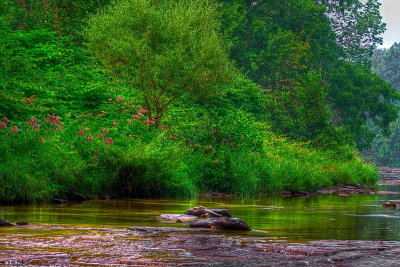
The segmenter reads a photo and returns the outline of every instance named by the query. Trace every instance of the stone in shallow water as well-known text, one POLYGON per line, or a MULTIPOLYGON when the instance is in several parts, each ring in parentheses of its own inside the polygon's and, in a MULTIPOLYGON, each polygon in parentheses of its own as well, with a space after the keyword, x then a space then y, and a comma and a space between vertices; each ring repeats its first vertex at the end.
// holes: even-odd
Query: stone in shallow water
POLYGON ((15 225, 5 220, 0 218, 0 227, 13 226, 15 225))
POLYGON ((227 230, 238 230, 249 231, 250 227, 244 222, 240 219, 238 218, 220 217, 216 217, 218 218, 202 219, 196 220, 192 222, 191 221, 190 227, 195 228, 209 228, 227 230))
POLYGON ((185 214, 190 215, 196 216, 200 216, 207 213, 210 215, 211 215, 214 217, 231 217, 231 216, 228 210, 224 209, 208 209, 204 207, 200 206, 199 207, 195 207, 190 209, 185 212, 185 214))
POLYGON ((156 219, 160 221, 179 222, 188 222, 193 221, 198 219, 198 217, 197 216, 182 214, 161 214, 161 215, 156 217, 156 219))

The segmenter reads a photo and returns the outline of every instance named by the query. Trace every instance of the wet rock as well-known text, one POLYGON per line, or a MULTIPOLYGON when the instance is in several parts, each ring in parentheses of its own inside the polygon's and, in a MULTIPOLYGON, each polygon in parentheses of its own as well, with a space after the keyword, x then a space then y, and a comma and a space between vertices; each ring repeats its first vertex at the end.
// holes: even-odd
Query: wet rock
POLYGON ((344 186, 346 186, 359 189, 364 189, 364 186, 360 184, 348 183, 344 184, 344 186))
POLYGON ((22 222, 16 222, 16 225, 21 226, 29 225, 29 223, 24 221, 20 221, 22 222))
POLYGON ((210 214, 206 216, 221 217, 232 217, 229 212, 225 209, 208 209, 204 207, 200 206, 199 207, 195 207, 190 209, 185 212, 186 215, 200 216, 207 213, 210 214))
POLYGON ((110 200, 112 197, 108 194, 104 194, 100 196, 100 199, 105 200, 110 200))
POLYGON ((84 201, 88 200, 88 198, 82 194, 77 192, 73 192, 71 198, 72 200, 77 201, 84 201))
POLYGON ((205 213, 200 215, 198 215, 200 216, 197 218, 202 219, 214 218, 215 216, 209 213, 205 213))
POLYGON ((387 202, 382 205, 382 206, 387 209, 396 209, 400 207, 400 205, 397 203, 391 202, 387 202))
POLYGON ((240 219, 238 218, 220 217, 216 218, 194 220, 190 225, 191 228, 209 228, 213 229, 232 230, 238 230, 249 231, 250 227, 244 222, 240 219))
POLYGON ((55 204, 67 204, 70 202, 67 200, 61 199, 55 198, 57 199, 53 199, 51 202, 55 204))
POLYGON ((283 191, 279 194, 283 197, 291 197, 292 196, 292 192, 290 191, 283 191))
POLYGON ((293 190, 292 195, 295 196, 307 197, 311 195, 311 193, 304 191, 294 191, 293 190))
POLYGON ((226 197, 230 197, 231 195, 224 193, 201 193, 203 194, 199 194, 199 196, 206 197, 219 197, 223 198, 226 197))
POLYGON ((15 225, 3 219, 0 219, 0 227, 14 226, 15 225))
POLYGON ((200 232, 210 232, 214 229, 208 228, 191 228, 171 227, 129 227, 128 230, 130 230, 143 233, 151 233, 149 234, 158 233, 164 233, 181 232, 185 233, 200 232))
POLYGON ((163 214, 161 215, 156 217, 156 218, 158 221, 177 222, 188 222, 193 221, 198 219, 198 217, 197 216, 182 214, 163 214))

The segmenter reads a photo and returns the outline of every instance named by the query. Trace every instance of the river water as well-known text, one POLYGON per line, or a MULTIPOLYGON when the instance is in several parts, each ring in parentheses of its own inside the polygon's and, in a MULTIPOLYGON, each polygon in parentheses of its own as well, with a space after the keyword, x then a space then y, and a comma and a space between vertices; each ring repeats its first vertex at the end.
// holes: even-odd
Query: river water
MULTIPOLYGON (((12 222, 26 221, 32 224, 59 224, 64 226, 114 228, 121 229, 134 226, 163 226, 186 227, 186 225, 157 222, 154 217, 160 214, 179 214, 192 207, 201 205, 210 208, 227 208, 234 217, 238 217, 248 223, 251 228, 259 231, 250 233, 247 235, 277 237, 281 239, 300 240, 308 241, 329 239, 342 240, 367 240, 400 241, 400 210, 391 210, 383 208, 382 204, 389 200, 400 200, 400 195, 394 194, 372 195, 356 195, 345 197, 329 194, 331 195, 320 195, 304 198, 297 197, 287 198, 243 198, 229 197, 186 199, 129 199, 107 200, 95 200, 61 206, 57 205, 0 206, 0 217, 12 222)), ((0 228, 0 236, 18 232, 24 230, 17 228, 0 228)), ((382 186, 378 190, 400 191, 398 186, 382 186)))

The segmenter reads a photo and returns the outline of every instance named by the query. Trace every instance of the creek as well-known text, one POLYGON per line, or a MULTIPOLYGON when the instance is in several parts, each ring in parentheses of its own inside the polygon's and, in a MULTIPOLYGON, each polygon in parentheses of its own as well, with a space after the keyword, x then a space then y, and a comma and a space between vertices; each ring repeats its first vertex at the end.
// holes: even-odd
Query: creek
POLYGON ((27 226, 0 228, 0 266, 100 266, 217 266, 300 266, 305 264, 311 266, 332 266, 336 264, 350 266, 396 266, 400 258, 400 209, 385 209, 381 205, 389 200, 400 201, 400 185, 380 185, 376 189, 387 193, 377 194, 361 194, 344 197, 332 194, 301 197, 238 198, 234 197, 202 197, 195 199, 136 199, 94 200, 62 206, 53 204, 39 205, 0 206, 0 217, 12 222, 26 221, 31 224, 27 226), (184 224, 159 222, 154 219, 159 214, 179 214, 192 207, 201 205, 210 208, 224 208, 229 210, 233 216, 241 218, 256 232, 229 232, 191 233, 165 232, 141 233, 126 229, 133 226, 172 227, 188 227, 184 224))

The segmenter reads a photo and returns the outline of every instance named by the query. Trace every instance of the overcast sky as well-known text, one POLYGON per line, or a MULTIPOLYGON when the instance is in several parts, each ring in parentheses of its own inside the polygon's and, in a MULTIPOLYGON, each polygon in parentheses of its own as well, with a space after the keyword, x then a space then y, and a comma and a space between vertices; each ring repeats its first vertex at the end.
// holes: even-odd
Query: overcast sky
POLYGON ((400 42, 400 0, 379 0, 382 4, 381 9, 381 13, 383 17, 383 21, 387 24, 387 29, 383 37, 384 42, 383 47, 389 48, 395 42, 400 42))

